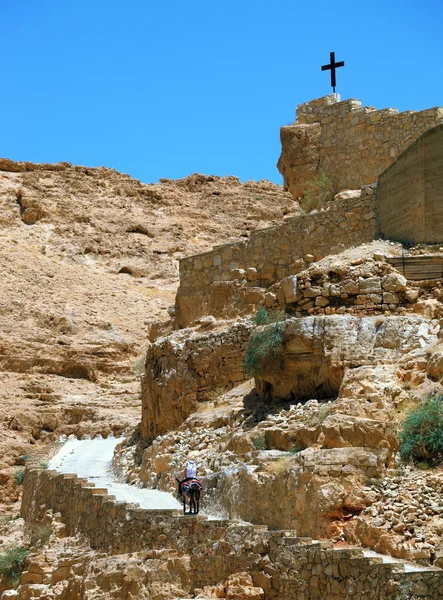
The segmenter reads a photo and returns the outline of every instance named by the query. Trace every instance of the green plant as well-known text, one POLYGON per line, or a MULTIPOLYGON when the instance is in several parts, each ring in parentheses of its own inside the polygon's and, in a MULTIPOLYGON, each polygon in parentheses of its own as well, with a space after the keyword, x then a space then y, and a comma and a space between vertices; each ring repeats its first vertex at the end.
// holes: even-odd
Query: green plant
POLYGON ((144 373, 146 360, 146 352, 142 354, 134 361, 133 368, 134 371, 137 376, 141 376, 144 373))
POLYGON ((296 446, 294 446, 287 451, 292 454, 297 454, 303 450, 303 448, 296 446))
POLYGON ((39 464, 42 469, 48 469, 49 464, 47 463, 49 462, 45 461, 41 460, 43 461, 39 461, 39 464))
POLYGON ((256 438, 252 440, 253 445, 256 450, 265 450, 267 449, 267 445, 266 440, 264 436, 259 436, 261 437, 256 437, 256 438))
POLYGON ((0 554, 0 577, 4 578, 14 585, 17 584, 24 565, 24 561, 28 553, 26 550, 19 546, 9 548, 0 554))
POLYGON ((431 396, 424 402, 409 413, 402 426, 400 433, 400 455, 403 461, 413 461, 417 463, 423 462, 433 466, 443 461, 443 394, 436 396, 431 396))
POLYGON ((24 480, 24 475, 25 473, 23 469, 17 469, 14 473, 14 481, 16 485, 17 486, 22 485, 24 480))
POLYGON ((303 196, 303 207, 309 212, 322 206, 328 201, 333 199, 334 193, 334 186, 324 170, 320 170, 319 176, 307 182, 303 196))
POLYGON ((268 313, 265 307, 261 306, 257 311, 252 318, 252 319, 256 325, 264 325, 268 323, 268 313))
POLYGON ((249 342, 243 365, 245 374, 251 377, 257 377, 265 368, 269 370, 280 370, 283 362, 283 354, 282 323, 274 323, 252 336, 249 342))
POLYGON ((19 456, 17 464, 22 465, 23 465, 30 459, 30 455, 28 454, 23 455, 19 456))

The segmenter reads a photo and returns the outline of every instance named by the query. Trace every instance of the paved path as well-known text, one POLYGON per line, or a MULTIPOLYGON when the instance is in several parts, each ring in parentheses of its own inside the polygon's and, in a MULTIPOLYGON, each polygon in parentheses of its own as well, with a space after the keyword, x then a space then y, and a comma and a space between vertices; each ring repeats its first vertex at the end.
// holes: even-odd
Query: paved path
POLYGON ((114 495, 118 501, 139 504, 141 508, 152 509, 181 509, 182 505, 169 493, 143 488, 139 488, 134 485, 119 483, 115 481, 115 476, 112 470, 112 459, 115 448, 124 438, 109 437, 106 439, 96 438, 92 440, 68 440, 49 463, 49 468, 54 469, 62 473, 75 473, 80 477, 95 483, 97 487, 106 488, 110 495, 114 495))

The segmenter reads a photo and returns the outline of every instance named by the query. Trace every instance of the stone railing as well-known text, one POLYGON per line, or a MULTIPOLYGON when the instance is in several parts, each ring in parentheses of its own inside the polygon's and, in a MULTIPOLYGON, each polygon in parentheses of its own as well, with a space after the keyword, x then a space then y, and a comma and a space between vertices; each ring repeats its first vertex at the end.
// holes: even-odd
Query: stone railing
POLYGON ((179 550, 192 556, 193 566, 190 575, 194 587, 217 584, 231 574, 247 570, 251 575, 255 585, 263 588, 266 599, 308 600, 321 598, 325 600, 365 598, 369 600, 397 600, 417 597, 437 600, 443 596, 443 571, 431 568, 409 570, 401 563, 384 563, 381 558, 365 557, 361 549, 345 548, 335 550, 330 542, 317 542, 307 538, 298 538, 294 532, 269 531, 265 526, 244 525, 224 520, 208 520, 201 516, 186 517, 173 510, 145 510, 116 501, 105 489, 100 489, 76 476, 33 468, 26 470, 21 514, 29 524, 37 524, 45 519, 45 513, 50 510, 60 513, 68 535, 82 534, 88 539, 91 547, 113 554, 135 552, 166 548, 179 550))
POLYGON ((373 240, 376 234, 375 201, 373 188, 368 187, 363 190, 360 197, 340 200, 329 203, 326 209, 303 216, 289 218, 281 225, 253 232, 247 241, 217 246, 210 252, 185 258, 180 261, 180 285, 176 300, 176 319, 178 327, 185 327, 194 322, 201 316, 209 314, 210 308, 217 302, 212 296, 216 286, 221 282, 243 279, 252 287, 256 286, 267 287, 287 276, 295 274, 300 271, 300 259, 317 260, 329 254, 373 240))

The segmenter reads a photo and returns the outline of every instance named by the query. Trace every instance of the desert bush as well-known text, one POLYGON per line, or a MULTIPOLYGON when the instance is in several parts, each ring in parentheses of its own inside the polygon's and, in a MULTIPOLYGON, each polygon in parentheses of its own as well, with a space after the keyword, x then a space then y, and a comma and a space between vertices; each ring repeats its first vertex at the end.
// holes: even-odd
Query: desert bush
POLYGON ((443 394, 436 396, 431 396, 424 402, 411 411, 403 423, 400 433, 400 455, 403 461, 412 461, 418 463, 426 463, 430 465, 435 465, 443 462, 443 394))
POLYGON ((275 309, 268 311, 265 307, 261 306, 257 311, 252 318, 253 322, 258 326, 272 323, 276 323, 282 321, 286 319, 286 315, 281 311, 275 309))
POLYGON ((256 325, 264 325, 268 323, 268 313, 265 307, 261 306, 257 311, 252 318, 252 319, 256 325))
POLYGON ((308 212, 322 207, 327 202, 333 199, 335 193, 332 182, 330 180, 324 170, 321 170, 318 177, 309 181, 306 185, 302 200, 303 208, 308 212))
POLYGON ((17 584, 24 565, 24 561, 28 553, 26 550, 19 546, 18 546, 7 549, 7 550, 0 554, 0 577, 4 578, 10 583, 14 585, 17 584))
POLYGON ((243 365, 245 374, 251 377, 257 377, 264 369, 279 370, 281 367, 283 358, 282 323, 275 323, 252 336, 249 342, 243 365))
POLYGON ((23 469, 17 469, 14 473, 14 481, 17 486, 22 485, 24 480, 24 475, 25 473, 23 469))
POLYGON ((146 356, 146 352, 142 354, 134 361, 133 368, 134 371, 137 376, 141 376, 144 373, 145 369, 146 356))
POLYGON ((41 468, 46 470, 47 468, 48 470, 49 464, 47 461, 42 461, 44 460, 40 461, 39 460, 39 464, 41 468))
POLYGON ((44 523, 46 524, 33 525, 30 531, 30 542, 32 546, 44 546, 48 541, 52 533, 52 529, 50 523, 44 523))

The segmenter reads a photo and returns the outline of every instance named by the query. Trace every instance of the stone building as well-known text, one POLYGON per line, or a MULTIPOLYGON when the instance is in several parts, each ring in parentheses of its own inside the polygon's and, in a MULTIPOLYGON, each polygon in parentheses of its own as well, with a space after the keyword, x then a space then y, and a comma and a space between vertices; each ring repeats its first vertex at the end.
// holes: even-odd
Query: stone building
POLYGON ((409 146, 426 131, 443 123, 443 108, 432 108, 420 112, 410 111, 399 113, 397 109, 392 108, 379 110, 373 107, 362 107, 359 100, 351 99, 340 102, 338 95, 332 94, 297 106, 295 123, 281 128, 282 152, 277 166, 284 179, 284 185, 295 198, 305 195, 308 186, 318 181, 323 172, 330 181, 335 193, 345 189, 357 189, 376 182, 380 174, 409 146))

